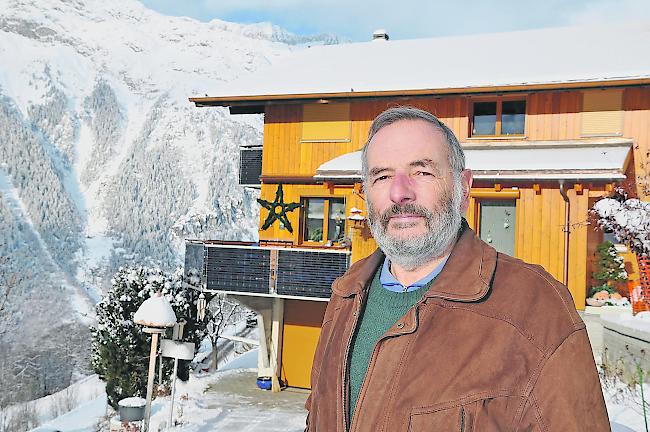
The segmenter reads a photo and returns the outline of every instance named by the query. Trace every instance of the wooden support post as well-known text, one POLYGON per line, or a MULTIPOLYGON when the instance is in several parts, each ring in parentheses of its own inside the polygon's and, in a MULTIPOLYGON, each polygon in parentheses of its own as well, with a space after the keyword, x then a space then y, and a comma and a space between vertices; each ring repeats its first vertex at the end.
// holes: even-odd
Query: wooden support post
POLYGON ((272 381, 272 392, 278 392, 281 390, 278 377, 281 369, 281 355, 282 339, 283 325, 284 303, 284 299, 274 297, 273 302, 271 337, 270 363, 273 373, 271 377, 272 381))
POLYGON ((163 331, 159 329, 145 328, 144 332, 150 333, 152 337, 150 355, 147 389, 145 412, 143 424, 143 432, 148 432, 151 412, 151 406, 153 394, 153 384, 155 375, 156 359, 158 340, 158 335, 163 331))
POLYGON ((582 195, 583 193, 583 185, 581 183, 578 183, 574 184, 574 189, 578 195, 582 195))
POLYGON ((258 377, 267 376, 269 375, 269 353, 267 341, 267 336, 264 317, 262 313, 259 313, 257 316, 259 339, 258 364, 258 377))

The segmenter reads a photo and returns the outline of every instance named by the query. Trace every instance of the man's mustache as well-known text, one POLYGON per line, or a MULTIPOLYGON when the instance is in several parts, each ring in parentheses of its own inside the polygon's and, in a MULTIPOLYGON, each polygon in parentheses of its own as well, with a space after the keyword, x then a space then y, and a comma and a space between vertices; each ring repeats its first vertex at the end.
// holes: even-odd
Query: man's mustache
POLYGON ((391 218, 395 216, 404 215, 412 215, 424 217, 426 220, 431 216, 431 212, 424 207, 417 204, 412 203, 408 203, 402 206, 394 204, 381 214, 379 221, 385 230, 391 218))

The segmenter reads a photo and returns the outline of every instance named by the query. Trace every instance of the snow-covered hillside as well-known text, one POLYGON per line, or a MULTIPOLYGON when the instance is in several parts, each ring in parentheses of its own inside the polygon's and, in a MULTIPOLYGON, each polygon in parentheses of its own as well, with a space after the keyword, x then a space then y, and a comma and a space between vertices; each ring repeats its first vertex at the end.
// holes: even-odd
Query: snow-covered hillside
POLYGON ((269 24, 243 25, 215 20, 205 24, 188 18, 169 17, 153 12, 135 0, 106 1, 100 0, 0 0, 0 256, 7 257, 0 273, 20 275, 20 283, 11 293, 7 314, 0 316, 0 340, 38 346, 39 340, 64 325, 92 320, 92 306, 116 269, 127 263, 155 264, 168 269, 181 263, 184 237, 254 240, 257 234, 258 209, 255 191, 243 189, 237 183, 239 145, 261 143, 261 116, 230 116, 224 109, 198 109, 188 102, 188 96, 209 94, 214 86, 266 65, 307 43, 333 43, 332 36, 301 38, 269 24))

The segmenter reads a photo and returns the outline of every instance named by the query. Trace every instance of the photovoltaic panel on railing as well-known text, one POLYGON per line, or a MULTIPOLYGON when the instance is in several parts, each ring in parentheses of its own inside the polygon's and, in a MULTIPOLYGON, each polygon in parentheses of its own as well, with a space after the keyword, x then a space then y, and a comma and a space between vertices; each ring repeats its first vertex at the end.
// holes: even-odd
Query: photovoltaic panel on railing
POLYGON ((239 183, 242 185, 259 185, 262 167, 262 150, 257 148, 251 149, 240 149, 240 170, 239 172, 240 176, 239 183))
POLYGON ((262 249, 248 248, 230 248, 208 247, 206 271, 207 275, 207 288, 216 290, 258 293, 269 293, 270 251, 262 249))
POLYGON ((344 274, 349 264, 349 255, 345 253, 336 253, 312 251, 281 250, 278 257, 277 288, 277 293, 281 295, 287 295, 328 298, 331 294, 331 285, 335 279, 344 274))
POLYGON ((204 246, 202 242, 186 242, 184 269, 184 274, 187 282, 188 281, 191 273, 202 278, 204 267, 204 246))

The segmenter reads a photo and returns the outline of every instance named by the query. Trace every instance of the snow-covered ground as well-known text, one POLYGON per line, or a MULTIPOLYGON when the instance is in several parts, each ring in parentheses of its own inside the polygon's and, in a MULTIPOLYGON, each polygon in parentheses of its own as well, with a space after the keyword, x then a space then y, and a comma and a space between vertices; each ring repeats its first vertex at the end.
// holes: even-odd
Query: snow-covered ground
MULTIPOLYGON (((304 392, 284 392, 279 396, 257 389, 256 385, 257 349, 239 355, 221 367, 217 372, 210 374, 204 373, 191 376, 188 382, 177 381, 174 418, 179 424, 170 430, 186 432, 204 432, 216 430, 231 431, 263 431, 267 432, 280 431, 298 432, 303 430, 306 413, 302 407, 307 396, 304 392)), ((32 432, 93 432, 97 423, 105 414, 107 409, 106 395, 102 394, 80 405, 72 411, 38 427, 32 432)), ((163 430, 169 422, 170 405, 170 396, 155 399, 152 405, 151 431, 163 430)))
MULTIPOLYGON (((257 432, 303 431, 306 414, 303 405, 307 395, 304 391, 284 391, 278 395, 256 389, 257 348, 238 356, 232 343, 222 339, 219 346, 220 352, 228 353, 220 361, 218 372, 211 373, 200 372, 191 375, 189 382, 177 381, 174 417, 177 424, 168 430, 180 432, 237 431, 257 432)), ((33 432, 94 432, 97 422, 106 415, 107 405, 103 385, 95 376, 75 384, 79 405, 74 410, 46 423, 33 432)), ((603 391, 613 432, 646 431, 641 401, 640 386, 629 386, 616 377, 603 378, 603 391)), ((151 431, 165 430, 168 424, 171 405, 170 396, 156 398, 152 406, 151 431)), ((646 330, 650 313, 633 316, 627 312, 623 314, 607 314, 607 319, 646 330)), ((40 413, 50 413, 58 394, 37 400, 39 417, 44 418, 40 413)), ((239 326, 227 329, 227 334, 237 334, 248 337, 254 337, 256 332, 248 336, 242 322, 239 326)), ((210 345, 203 343, 196 360, 201 361, 209 357, 210 345)), ((650 397, 650 385, 644 384, 644 394, 650 397)))
MULTIPOLYGON (((174 418, 180 423, 170 430, 178 432, 206 432, 210 431, 265 432, 283 431, 296 432, 303 430, 306 413, 301 405, 308 396, 303 392, 294 393, 286 391, 277 396, 255 388, 255 368, 257 364, 257 350, 251 350, 227 363, 213 374, 192 375, 187 383, 177 382, 174 418)), ((639 395, 639 388, 631 389, 618 381, 604 386, 604 392, 613 432, 645 431, 644 420, 639 395)), ((96 423, 106 412, 106 394, 101 394, 68 413, 37 428, 33 432, 93 432, 96 423)), ((151 431, 157 431, 169 424, 170 396, 155 399, 152 408, 151 431)), ((650 395, 650 386, 644 385, 645 395, 650 395)))

